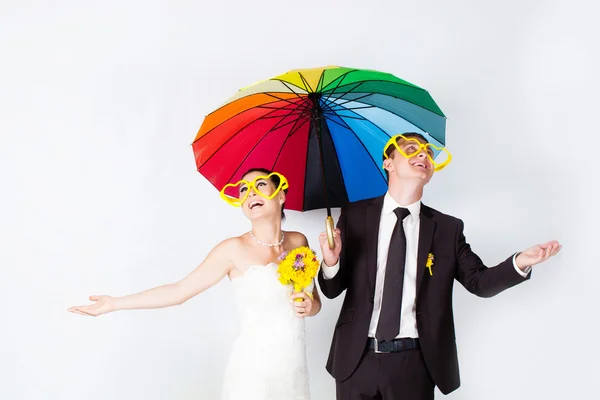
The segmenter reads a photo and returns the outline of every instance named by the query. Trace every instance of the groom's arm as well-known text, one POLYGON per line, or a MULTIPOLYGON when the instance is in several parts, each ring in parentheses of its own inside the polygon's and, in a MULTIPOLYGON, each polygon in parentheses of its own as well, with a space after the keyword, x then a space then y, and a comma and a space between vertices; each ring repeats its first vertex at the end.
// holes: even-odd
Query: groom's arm
POLYGON ((322 262, 318 277, 319 284, 324 295, 328 298, 333 299, 340 295, 347 287, 347 281, 346 277, 347 273, 346 262, 346 243, 347 211, 347 206, 342 206, 341 213, 337 225, 337 227, 340 231, 342 245, 339 258, 336 264, 329 266, 322 262))
POLYGON ((460 220, 458 220, 456 235, 456 258, 457 262, 456 279, 470 292, 481 297, 491 297, 530 278, 530 268, 523 272, 517 266, 515 260, 516 255, 513 255, 504 261, 494 267, 486 267, 480 258, 473 252, 464 235, 464 223, 460 220))

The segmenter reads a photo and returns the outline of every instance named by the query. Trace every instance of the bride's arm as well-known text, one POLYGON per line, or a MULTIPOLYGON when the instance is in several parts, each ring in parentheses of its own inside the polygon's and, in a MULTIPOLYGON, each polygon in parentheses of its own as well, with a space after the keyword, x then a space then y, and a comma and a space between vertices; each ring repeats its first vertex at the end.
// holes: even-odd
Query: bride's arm
POLYGON ((221 281, 229 272, 233 266, 230 255, 235 253, 235 239, 229 239, 216 246, 196 269, 178 282, 160 286, 141 292, 120 297, 102 296, 90 296, 90 300, 95 301, 92 305, 71 307, 68 311, 94 316, 118 310, 147 309, 162 308, 181 304, 221 281))
POLYGON ((139 293, 117 298, 115 299, 119 310, 130 309, 159 308, 183 304, 186 301, 218 283, 227 275, 231 268, 232 264, 229 258, 230 253, 228 241, 224 241, 215 247, 198 267, 185 277, 179 281, 174 283, 158 287, 139 293))

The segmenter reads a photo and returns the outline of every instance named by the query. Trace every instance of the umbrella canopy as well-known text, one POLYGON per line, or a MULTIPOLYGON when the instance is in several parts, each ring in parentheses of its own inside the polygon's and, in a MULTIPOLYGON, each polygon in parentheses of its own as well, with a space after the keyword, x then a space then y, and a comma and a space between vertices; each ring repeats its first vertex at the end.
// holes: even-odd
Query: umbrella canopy
POLYGON ((220 191, 227 183, 238 181, 247 169, 259 167, 279 172, 287 178, 290 187, 286 200, 286 208, 301 211, 324 208, 339 207, 345 203, 382 195, 388 186, 382 166, 382 152, 387 141, 396 134, 406 132, 422 133, 432 144, 445 147, 445 116, 427 91, 388 73, 334 66, 291 71, 242 89, 222 106, 205 118, 192 145, 198 171, 220 191))

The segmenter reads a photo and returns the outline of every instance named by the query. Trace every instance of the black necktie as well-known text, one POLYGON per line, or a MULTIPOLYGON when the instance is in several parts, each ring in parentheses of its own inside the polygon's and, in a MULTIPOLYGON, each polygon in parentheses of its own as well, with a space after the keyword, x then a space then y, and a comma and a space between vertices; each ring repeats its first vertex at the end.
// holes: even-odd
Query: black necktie
POLYGON ((376 334, 376 339, 387 341, 393 340, 399 334, 404 272, 405 268, 406 248, 406 238, 403 226, 403 219, 410 214, 409 209, 397 207, 394 211, 397 217, 397 221, 390 241, 385 274, 382 303, 380 313, 376 334))

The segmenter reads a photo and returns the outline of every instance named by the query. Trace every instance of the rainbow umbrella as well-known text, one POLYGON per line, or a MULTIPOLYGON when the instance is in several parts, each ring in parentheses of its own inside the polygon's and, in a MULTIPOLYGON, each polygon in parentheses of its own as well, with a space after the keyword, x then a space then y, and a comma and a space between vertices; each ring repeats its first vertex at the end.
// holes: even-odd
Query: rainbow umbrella
POLYGON ((341 207, 344 203, 382 195, 387 187, 386 177, 382 167, 383 148, 391 136, 405 132, 417 132, 425 135, 436 146, 445 146, 445 116, 427 91, 391 74, 375 71, 332 66, 320 68, 295 70, 241 89, 220 108, 206 116, 192 145, 198 171, 220 191, 227 183, 238 181, 247 169, 258 167, 276 171, 287 177, 290 186, 285 208, 301 211, 325 208, 330 218, 330 207, 341 207))

